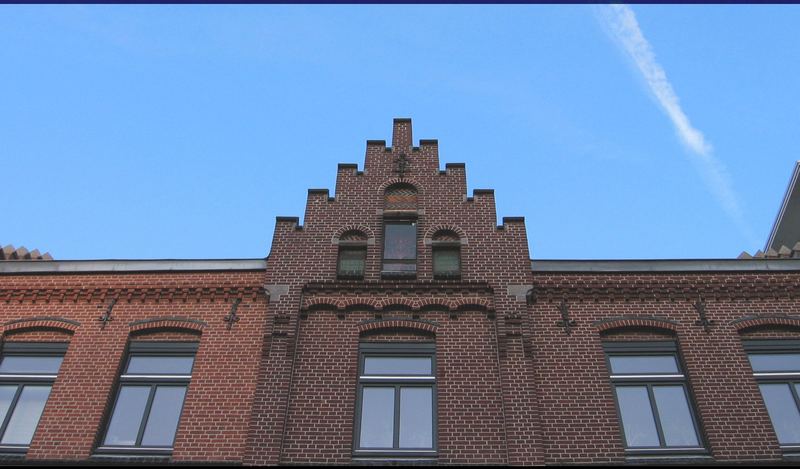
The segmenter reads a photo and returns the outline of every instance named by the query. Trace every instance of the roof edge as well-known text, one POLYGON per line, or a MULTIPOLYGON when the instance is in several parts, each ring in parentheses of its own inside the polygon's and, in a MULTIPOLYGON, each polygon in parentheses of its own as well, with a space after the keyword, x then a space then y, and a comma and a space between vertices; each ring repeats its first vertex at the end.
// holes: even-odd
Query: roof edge
POLYGON ((729 272, 752 271, 800 271, 800 259, 639 259, 635 260, 531 260, 531 266, 533 273, 551 272, 581 272, 602 273, 653 272, 729 272))
POLYGON ((774 221, 768 237, 768 239, 764 249, 765 252, 770 249, 773 243, 779 227, 783 218, 784 213, 787 207, 792 194, 797 183, 798 177, 800 174, 800 161, 796 161, 794 169, 788 186, 785 193, 778 213, 774 221))
POLYGON ((0 275, 15 274, 85 273, 94 272, 106 273, 127 272, 162 272, 260 270, 266 270, 266 259, 150 259, 148 260, 57 260, 45 262, 37 261, 0 261, 0 275))

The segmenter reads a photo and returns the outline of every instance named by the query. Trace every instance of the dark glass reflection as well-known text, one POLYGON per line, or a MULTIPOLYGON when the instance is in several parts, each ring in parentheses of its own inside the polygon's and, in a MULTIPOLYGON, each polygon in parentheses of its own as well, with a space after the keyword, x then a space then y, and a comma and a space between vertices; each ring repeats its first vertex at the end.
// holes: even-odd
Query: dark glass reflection
POLYGON ((442 274, 451 273, 458 273, 460 269, 460 252, 458 248, 438 248, 434 250, 434 255, 433 259, 434 263, 434 272, 442 274))
POLYGON ((410 222, 405 223, 387 223, 385 227, 384 260, 411 260, 416 259, 416 223, 410 222))
POLYGON ((400 415, 399 444, 400 448, 410 448, 429 449, 433 447, 433 433, 432 388, 426 387, 403 387, 400 391, 400 415))
POLYGON ((800 371, 800 354, 787 354, 750 354, 749 357, 752 368, 754 372, 793 372, 800 371))
POLYGON ((430 357, 366 357, 364 363, 364 375, 395 375, 399 376, 406 375, 431 375, 432 371, 432 362, 430 357))
POLYGON ((0 373, 13 374, 57 374, 64 356, 35 356, 5 355, 0 362, 0 373))
POLYGON ((23 388, 19 398, 13 410, 7 427, 1 441, 2 444, 15 445, 29 445, 32 439, 51 390, 51 386, 31 385, 26 385, 23 388))
POLYGON ((156 390, 141 444, 144 446, 165 446, 169 447, 173 444, 182 409, 186 388, 182 386, 159 386, 156 390))
POLYGON ((616 390, 625 437, 628 447, 656 447, 660 445, 655 422, 648 395, 647 386, 617 386, 616 390))
POLYGON ((366 248, 341 248, 339 256, 339 274, 342 275, 363 276, 364 271, 366 252, 366 248))
POLYGON ((104 442, 105 445, 112 445, 131 446, 136 445, 136 442, 148 399, 151 390, 151 386, 123 386, 120 390, 118 397, 104 442))
POLYGON ((778 383, 774 384, 759 384, 761 392, 780 444, 800 444, 800 413, 791 391, 790 385, 785 383, 778 383))
POLYGON ((682 385, 673 386, 653 386, 653 392, 664 437, 666 446, 695 446, 699 445, 685 391, 682 385))
POLYGON ((360 448, 393 448, 394 416, 394 388, 363 387, 361 416, 360 443, 360 448))
POLYGON ((670 373, 675 374, 679 373, 677 362, 674 355, 662 355, 626 356, 614 355, 609 357, 612 371, 612 374, 663 374, 670 373))
POLYGON ((191 374, 194 356, 161 356, 139 355, 134 355, 130 357, 126 374, 132 374, 155 375, 160 374, 183 375, 187 375, 191 374))
POLYGON ((5 386, 0 386, 0 424, 4 421, 14 397, 17 391, 18 385, 7 385, 5 386))

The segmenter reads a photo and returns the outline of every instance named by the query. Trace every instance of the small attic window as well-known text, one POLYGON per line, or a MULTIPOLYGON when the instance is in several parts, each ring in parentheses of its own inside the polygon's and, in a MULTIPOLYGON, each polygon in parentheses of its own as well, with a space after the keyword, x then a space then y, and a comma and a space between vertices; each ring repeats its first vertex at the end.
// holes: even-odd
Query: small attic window
POLYGON ((367 249, 367 237, 364 233, 354 230, 344 233, 339 239, 339 249, 337 267, 337 277, 341 279, 362 279, 365 272, 365 265, 367 249))
POLYGON ((459 278, 461 274, 461 245, 460 238, 457 233, 449 230, 444 230, 436 233, 432 238, 432 247, 433 269, 434 278, 446 279, 449 278, 459 278))

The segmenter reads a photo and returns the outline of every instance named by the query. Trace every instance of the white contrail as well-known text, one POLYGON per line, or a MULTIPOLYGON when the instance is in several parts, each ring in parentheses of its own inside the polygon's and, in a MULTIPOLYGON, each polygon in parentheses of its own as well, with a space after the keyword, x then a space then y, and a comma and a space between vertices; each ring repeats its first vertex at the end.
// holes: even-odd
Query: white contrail
POLYGON ((662 67, 656 60, 655 55, 650 44, 643 35, 633 11, 628 5, 608 5, 602 9, 602 18, 610 30, 612 36, 633 60, 660 105, 671 120, 681 141, 688 147, 695 163, 710 190, 726 212, 738 226, 752 243, 755 238, 745 221, 729 175, 723 163, 714 156, 712 147, 706 140, 702 133, 691 125, 689 119, 682 109, 679 100, 662 67))

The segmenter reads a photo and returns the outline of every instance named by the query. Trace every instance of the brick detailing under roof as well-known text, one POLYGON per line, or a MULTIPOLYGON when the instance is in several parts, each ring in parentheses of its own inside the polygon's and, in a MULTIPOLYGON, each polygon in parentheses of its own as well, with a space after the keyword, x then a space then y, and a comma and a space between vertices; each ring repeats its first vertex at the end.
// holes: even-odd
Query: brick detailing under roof
POLYGON ((14 248, 14 246, 9 244, 4 247, 0 250, 0 261, 7 260, 43 260, 48 261, 53 260, 52 256, 48 253, 42 254, 36 249, 29 251, 24 247, 14 248))

